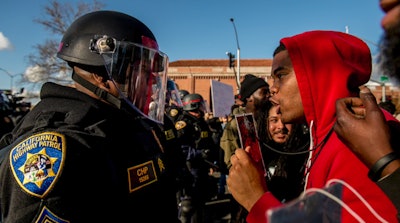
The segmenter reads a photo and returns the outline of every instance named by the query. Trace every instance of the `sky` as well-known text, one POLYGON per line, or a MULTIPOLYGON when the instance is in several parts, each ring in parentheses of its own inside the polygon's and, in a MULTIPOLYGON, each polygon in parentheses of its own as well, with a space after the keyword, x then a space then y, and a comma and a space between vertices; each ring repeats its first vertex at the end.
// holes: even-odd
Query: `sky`
MULTIPOLYGON (((105 5, 103 9, 120 11, 133 16, 145 23, 152 31, 156 38, 161 51, 168 55, 170 61, 193 59, 228 59, 226 52, 237 54, 238 45, 240 50, 240 59, 271 59, 273 51, 278 45, 281 38, 316 29, 341 31, 350 33, 364 40, 369 46, 373 55, 378 53, 378 44, 383 32, 380 22, 384 14, 379 7, 379 0, 271 0, 165 0, 98 0, 105 5), (236 27, 237 39, 234 27, 236 27)), ((61 36, 54 36, 41 25, 34 23, 34 19, 43 18, 45 5, 49 5, 49 1, 41 0, 2 0, 2 5, 0 11, 0 89, 9 89, 12 84, 13 90, 22 87, 19 83, 19 78, 29 70, 28 55, 36 53, 34 46, 38 44, 43 44, 46 39, 51 38, 61 39, 61 36)), ((78 2, 93 2, 86 0, 59 0, 60 3, 67 2, 75 6, 78 2)))

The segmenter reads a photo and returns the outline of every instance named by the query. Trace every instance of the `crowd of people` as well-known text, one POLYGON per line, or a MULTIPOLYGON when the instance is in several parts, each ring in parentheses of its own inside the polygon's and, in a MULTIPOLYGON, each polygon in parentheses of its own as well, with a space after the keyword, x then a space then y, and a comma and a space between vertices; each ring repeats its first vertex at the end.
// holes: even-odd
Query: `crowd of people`
MULTIPOLYGON (((271 72, 273 80, 272 85, 252 74, 246 74, 240 84, 239 93, 233 98, 230 114, 225 117, 214 117, 207 108, 203 95, 180 88, 167 76, 168 56, 159 50, 156 38, 147 26, 132 16, 114 11, 97 11, 83 15, 73 22, 63 36, 57 54, 71 69, 75 87, 68 87, 49 82, 42 85, 40 102, 20 119, 13 128, 6 131, 0 143, 0 222, 128 222, 143 218, 148 222, 212 223, 217 222, 207 209, 206 202, 228 196, 229 223, 276 222, 397 222, 400 218, 400 194, 397 185, 400 179, 400 159, 398 155, 400 122, 380 104, 365 85, 370 78, 372 67, 371 53, 365 42, 350 34, 328 30, 312 30, 280 39, 274 52, 271 72), (255 140, 249 145, 243 139, 247 129, 255 140), (255 121, 242 125, 239 117, 250 117, 255 121)), ((381 0, 381 7, 389 15, 382 20, 384 31, 382 59, 387 76, 399 79, 400 0, 381 0)))

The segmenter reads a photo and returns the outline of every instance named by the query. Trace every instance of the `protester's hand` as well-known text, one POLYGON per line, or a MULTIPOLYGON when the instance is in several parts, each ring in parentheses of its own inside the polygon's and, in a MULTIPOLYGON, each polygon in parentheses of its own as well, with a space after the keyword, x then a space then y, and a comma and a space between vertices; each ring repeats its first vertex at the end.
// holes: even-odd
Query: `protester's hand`
POLYGON ((378 159, 393 151, 390 144, 390 131, 382 111, 378 105, 374 96, 367 87, 362 87, 360 93, 360 98, 345 98, 337 100, 336 107, 337 120, 334 129, 340 140, 346 144, 358 157, 362 161, 370 168, 378 159))
MULTIPOLYGON (((228 189, 237 202, 242 205, 245 209, 249 211, 253 206, 266 191, 267 193, 267 188, 262 169, 254 162, 246 151, 242 149, 237 149, 234 155, 232 155, 230 160, 232 165, 230 169, 229 174, 227 180, 228 189)), ((251 148, 247 147, 246 149, 247 151, 251 148)))

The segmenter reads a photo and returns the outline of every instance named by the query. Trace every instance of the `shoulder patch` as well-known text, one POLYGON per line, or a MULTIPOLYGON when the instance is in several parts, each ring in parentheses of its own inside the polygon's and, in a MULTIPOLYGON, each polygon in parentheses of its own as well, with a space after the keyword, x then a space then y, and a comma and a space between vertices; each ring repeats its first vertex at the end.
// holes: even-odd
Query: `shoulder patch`
POLYGON ((173 117, 177 115, 178 114, 178 110, 176 109, 171 109, 170 111, 170 115, 173 117))
POLYGON ((173 130, 171 129, 164 131, 166 138, 166 140, 170 140, 175 138, 175 135, 173 130))
POLYGON ((60 218, 53 213, 45 206, 44 206, 40 213, 40 214, 35 222, 36 223, 68 223, 71 222, 60 218))
POLYGON ((22 189, 26 192, 36 197, 43 198, 53 187, 61 171, 64 164, 66 146, 65 143, 65 136, 61 134, 53 132, 45 132, 33 135, 25 139, 12 148, 9 159, 11 167, 14 177, 22 189))
POLYGON ((177 121, 175 124, 175 128, 178 130, 182 129, 183 128, 187 125, 185 121, 177 121))

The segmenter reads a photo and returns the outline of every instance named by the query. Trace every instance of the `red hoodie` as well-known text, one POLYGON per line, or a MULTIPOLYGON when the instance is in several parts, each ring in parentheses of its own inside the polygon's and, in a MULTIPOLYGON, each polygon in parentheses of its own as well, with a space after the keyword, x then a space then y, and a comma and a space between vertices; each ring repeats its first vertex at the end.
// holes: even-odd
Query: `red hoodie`
MULTIPOLYGON (((358 87, 368 82, 372 68, 372 61, 370 51, 367 45, 359 39, 345 33, 321 30, 302 33, 294 36, 281 39, 282 43, 286 46, 295 72, 307 122, 310 127, 310 132, 312 139, 311 149, 306 180, 306 189, 313 188, 324 188, 329 180, 336 179, 344 181, 356 190, 382 218, 389 222, 397 222, 396 216, 397 212, 393 204, 375 183, 367 177, 368 168, 337 138, 336 134, 332 129, 336 119, 335 103, 338 98, 358 96, 358 87)), ((251 209, 247 218, 248 223, 268 222, 267 211, 284 207, 271 193, 265 193, 251 209)), ((344 187, 341 199, 347 205, 366 222, 379 222, 379 221, 352 191, 344 187)), ((343 208, 340 214, 342 219, 334 219, 340 222, 359 222, 343 208)), ((386 115, 387 119, 395 119, 391 116, 386 115)))

